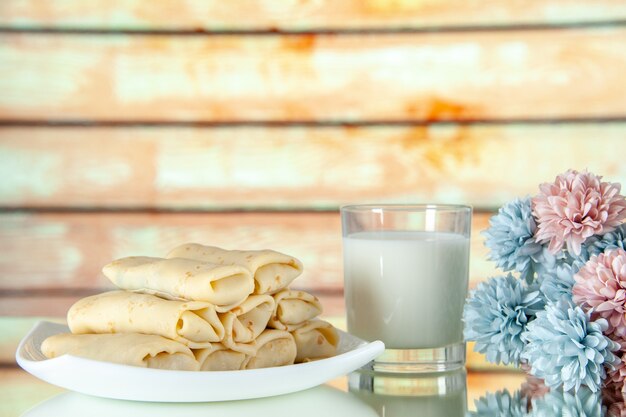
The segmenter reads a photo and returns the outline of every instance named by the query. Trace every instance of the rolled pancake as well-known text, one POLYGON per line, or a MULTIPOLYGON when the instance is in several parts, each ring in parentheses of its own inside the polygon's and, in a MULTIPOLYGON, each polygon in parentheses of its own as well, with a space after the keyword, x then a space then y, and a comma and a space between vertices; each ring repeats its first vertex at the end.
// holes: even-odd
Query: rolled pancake
POLYGON ((275 308, 267 326, 276 329, 291 331, 303 326, 308 321, 313 319, 322 313, 322 306, 319 300, 314 296, 303 291, 288 290, 288 289, 274 294, 275 308))
POLYGON ((180 342, 191 348, 206 348, 211 346, 210 342, 220 342, 224 336, 224 328, 212 303, 197 301, 178 301, 166 300, 152 295, 121 291, 111 291, 81 299, 72 306, 68 312, 67 319, 71 332, 75 334, 133 333, 152 334, 159 335, 180 342))
POLYGON ((266 368, 293 364, 296 357, 297 351, 296 345, 293 336, 288 332, 280 330, 266 329, 256 340, 257 350, 254 356, 250 356, 244 364, 244 369, 251 369, 266 368))
POLYGON ((339 341, 339 335, 335 328, 329 323, 322 320, 311 320, 302 327, 291 332, 295 340, 297 348, 297 352, 296 363, 330 357, 336 354, 339 341))
POLYGON ((50 359, 66 354, 102 361, 134 366, 161 369, 192 371, 198 370, 199 365, 190 349, 182 344, 156 335, 132 334, 83 334, 77 335, 66 333, 51 336, 44 340, 41 347, 43 354, 50 359))
POLYGON ((265 329, 274 310, 274 299, 269 295, 251 295, 241 304, 228 312, 218 314, 223 325, 225 334, 222 343, 227 347, 233 350, 243 352, 247 354, 252 354, 256 349, 253 344, 255 340, 265 329))
POLYGON ((189 259, 175 258, 167 259, 147 257, 128 257, 114 261, 103 268, 104 275, 120 288, 128 290, 156 295, 166 299, 204 301, 214 304, 217 311, 226 311, 245 300, 254 289, 254 281, 249 270, 239 265, 217 265, 212 263, 189 259))
POLYGON ((254 294, 272 294, 286 287, 297 277, 302 273, 303 268, 302 264, 298 259, 282 253, 271 250, 253 250, 247 251, 227 250, 211 246, 206 246, 194 243, 188 243, 175 248, 168 254, 166 258, 186 258, 223 265, 240 265, 251 271, 255 281, 254 294))
POLYGON ((220 343, 213 343, 210 348, 194 350, 193 352, 200 366, 200 371, 229 371, 242 369, 244 363, 248 357, 245 353, 233 351, 220 343))

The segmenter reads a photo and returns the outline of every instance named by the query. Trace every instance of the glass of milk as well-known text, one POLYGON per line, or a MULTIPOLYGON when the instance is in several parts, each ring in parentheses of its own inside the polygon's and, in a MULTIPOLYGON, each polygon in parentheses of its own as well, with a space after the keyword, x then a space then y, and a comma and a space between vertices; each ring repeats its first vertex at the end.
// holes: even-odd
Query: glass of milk
POLYGON ((447 371, 462 368, 465 363, 465 345, 463 339, 462 313, 468 285, 470 235, 472 210, 470 206, 454 205, 354 205, 341 207, 343 236, 345 296, 348 332, 366 340, 383 340, 387 350, 370 365, 373 371, 413 373, 447 371))

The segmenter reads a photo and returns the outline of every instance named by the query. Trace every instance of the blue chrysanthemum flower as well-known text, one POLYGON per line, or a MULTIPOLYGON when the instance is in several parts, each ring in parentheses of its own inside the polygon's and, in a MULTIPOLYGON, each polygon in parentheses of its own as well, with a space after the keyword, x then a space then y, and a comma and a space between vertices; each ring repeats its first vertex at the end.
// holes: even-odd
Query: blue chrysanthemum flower
POLYGON ((464 310, 465 338, 476 342, 475 351, 486 354, 487 360, 495 363, 514 364, 518 365, 521 353, 524 348, 524 343, 521 337, 527 325, 544 306, 543 298, 536 288, 528 288, 524 282, 509 275, 496 277, 479 284, 477 289, 471 292, 464 310))
POLYGON ((573 390, 578 391, 583 384, 594 392, 598 391, 606 375, 605 366, 612 367, 620 360, 612 353, 620 347, 602 333, 608 328, 608 322, 602 318, 592 321, 589 315, 567 298, 563 298, 555 303, 549 303, 526 328, 523 338, 527 343, 521 358, 527 361, 531 367, 531 374, 544 380, 546 384, 553 389, 561 388, 565 391, 573 390))
POLYGON ((580 417, 601 417, 605 414, 605 410, 601 404, 602 398, 599 392, 594 392, 583 386, 577 393, 567 392, 560 390, 552 390, 544 396, 532 401, 532 410, 529 415, 533 417, 550 417, 557 416, 580 417))
POLYGON ((556 302, 564 297, 571 299, 572 295, 572 288, 575 283, 574 276, 583 265, 583 263, 577 260, 571 260, 571 264, 565 261, 560 261, 556 263, 553 268, 544 270, 540 273, 538 281, 540 290, 545 300, 549 302, 556 302))
POLYGON ((529 282, 534 278, 534 268, 536 263, 533 258, 542 252, 542 245, 536 242, 533 236, 537 228, 535 220, 532 214, 531 199, 528 197, 522 200, 518 199, 506 204, 499 209, 498 213, 489 220, 490 226, 483 234, 486 238, 485 244, 490 250, 489 259, 495 261, 498 267, 505 271, 518 271, 521 277, 529 282))
MULTIPOLYGON (((576 260, 581 260, 578 258, 574 258, 565 250, 559 251, 558 253, 554 254, 550 252, 547 246, 543 246, 541 251, 534 255, 533 258, 535 262, 535 271, 539 276, 546 273, 556 273, 556 268, 565 264, 570 265, 576 260)), ((580 261, 581 265, 586 261, 580 261)))
POLYGON ((476 412, 468 412, 468 416, 477 417, 522 417, 527 415, 527 402, 526 398, 522 397, 519 391, 511 395, 507 389, 493 393, 489 393, 475 401, 476 412))
POLYGON ((533 259, 535 263, 535 270, 539 275, 543 272, 549 271, 553 271, 559 262, 565 257, 564 252, 555 255, 550 252, 546 246, 543 246, 542 249, 533 256, 533 259))
POLYGON ((600 235, 595 235, 587 239, 587 241, 583 244, 581 253, 579 260, 584 263, 589 260, 591 256, 600 254, 604 252, 608 249, 613 249, 620 248, 626 250, 626 225, 622 224, 613 231, 600 235))

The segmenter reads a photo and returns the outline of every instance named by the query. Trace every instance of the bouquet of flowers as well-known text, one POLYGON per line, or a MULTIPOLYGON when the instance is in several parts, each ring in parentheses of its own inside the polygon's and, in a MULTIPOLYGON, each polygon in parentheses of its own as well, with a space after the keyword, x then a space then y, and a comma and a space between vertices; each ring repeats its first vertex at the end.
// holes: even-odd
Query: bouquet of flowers
POLYGON ((489 279, 471 292, 464 309, 465 339, 475 342, 475 350, 485 354, 489 362, 520 365, 531 375, 542 380, 550 390, 565 392, 617 393, 626 392, 626 243, 626 200, 620 193, 620 184, 603 182, 601 177, 589 172, 570 170, 556 177, 554 182, 540 185, 537 196, 514 200, 505 205, 490 220, 490 227, 484 232, 491 259, 507 274, 489 279))

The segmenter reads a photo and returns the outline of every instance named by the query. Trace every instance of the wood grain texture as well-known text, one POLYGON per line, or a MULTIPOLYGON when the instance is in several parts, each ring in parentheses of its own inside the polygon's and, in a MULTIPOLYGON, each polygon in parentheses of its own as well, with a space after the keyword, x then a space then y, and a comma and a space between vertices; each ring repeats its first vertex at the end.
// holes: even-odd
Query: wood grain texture
MULTIPOLYGON (((24 320, 25 322, 32 317, 53 317, 60 318, 56 321, 64 322, 67 312, 72 305, 80 299, 87 295, 81 296, 75 295, 50 297, 43 295, 35 295, 31 296, 22 296, 18 297, 12 296, 0 296, 0 314, 3 320, 24 320)), ((25 329, 17 323, 15 323, 16 331, 25 330, 29 330, 29 328, 25 329)), ((102 291, 93 290, 93 295, 102 291)))
MULTIPOLYGON (((132 255, 163 256, 173 247, 191 241, 238 249, 270 248, 293 255, 301 260, 306 268, 292 286, 318 292, 340 292, 343 286, 340 214, 333 212, 322 213, 221 213, 191 214, 178 213, 158 214, 131 213, 87 214, 4 214, 0 216, 0 290, 103 288, 112 286, 99 270, 113 259, 132 255)), ((495 273, 494 265, 486 260, 486 252, 480 232, 488 226, 489 214, 476 214, 473 221, 472 254, 470 265, 470 279, 477 281, 495 273)))
POLYGON ((175 0, 163 0, 156 2, 141 0, 121 0, 113 3, 105 0, 58 0, 47 2, 32 0, 3 0, 0 4, 0 25, 13 28, 107 29, 112 30, 187 30, 200 31, 257 30, 308 30, 422 28, 453 26, 484 26, 520 24, 557 24, 622 19, 626 18, 626 6, 621 0, 545 0, 528 2, 523 0, 478 0, 463 2, 448 0, 300 0, 296 1, 274 0, 257 1, 253 0, 218 1, 190 0, 183 2, 175 0))
POLYGON ((0 207, 52 207, 196 209, 335 209, 342 204, 358 202, 464 202, 477 208, 494 209, 515 197, 536 193, 538 184, 550 180, 570 167, 587 168, 617 182, 626 183, 626 168, 618 151, 626 140, 626 123, 611 124, 464 126, 398 127, 180 128, 0 128, 0 207))
POLYGON ((626 115, 626 85, 622 78, 626 68, 626 27, 608 29, 588 29, 423 34, 351 35, 231 36, 185 37, 178 36, 2 34, 0 40, 0 119, 25 120, 82 119, 102 121, 207 121, 211 122, 266 121, 426 121, 493 119, 549 119, 587 117, 621 117, 626 115))

